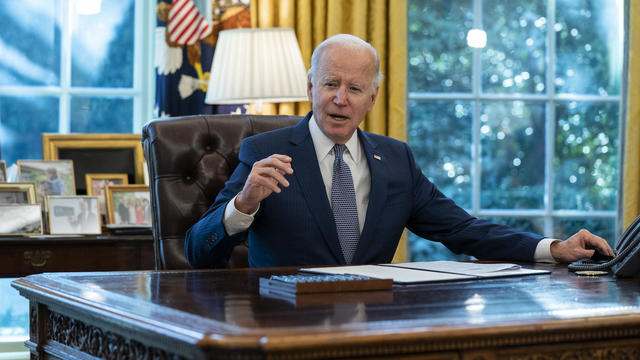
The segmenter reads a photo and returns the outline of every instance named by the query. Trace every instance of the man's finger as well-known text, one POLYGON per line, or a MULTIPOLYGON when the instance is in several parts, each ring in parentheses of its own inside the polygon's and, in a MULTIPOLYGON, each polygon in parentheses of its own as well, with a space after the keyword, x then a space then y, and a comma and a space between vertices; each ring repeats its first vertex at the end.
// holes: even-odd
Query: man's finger
POLYGON ((598 249, 598 251, 605 255, 611 256, 615 256, 614 252, 606 240, 603 238, 594 234, 585 231, 585 245, 589 247, 589 248, 598 249))
POLYGON ((256 163, 257 167, 273 167, 280 170, 284 173, 289 174, 293 173, 293 169, 291 165, 292 158, 286 155, 274 154, 256 163))
POLYGON ((249 183, 250 188, 251 187, 260 186, 265 188, 268 189, 273 192, 279 193, 282 191, 281 190, 278 186, 278 184, 277 180, 271 177, 259 176, 254 176, 256 177, 252 177, 249 183))
POLYGON ((258 175, 262 177, 271 178, 275 180, 275 182, 279 183, 286 187, 290 186, 288 181, 284 176, 278 169, 272 167, 268 167, 266 168, 261 168, 257 170, 258 175))

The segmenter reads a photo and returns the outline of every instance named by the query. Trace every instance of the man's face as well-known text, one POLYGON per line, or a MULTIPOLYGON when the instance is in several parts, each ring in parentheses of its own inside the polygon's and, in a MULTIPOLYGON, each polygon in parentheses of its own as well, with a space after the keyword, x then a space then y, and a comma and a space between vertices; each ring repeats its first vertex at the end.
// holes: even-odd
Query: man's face
POLYGON ((374 56, 368 50, 362 49, 355 50, 343 48, 337 45, 333 45, 322 52, 313 79, 308 79, 308 98, 311 103, 315 121, 324 134, 336 143, 343 144, 349 139, 374 105, 378 90, 373 88, 373 79, 375 75, 374 56))

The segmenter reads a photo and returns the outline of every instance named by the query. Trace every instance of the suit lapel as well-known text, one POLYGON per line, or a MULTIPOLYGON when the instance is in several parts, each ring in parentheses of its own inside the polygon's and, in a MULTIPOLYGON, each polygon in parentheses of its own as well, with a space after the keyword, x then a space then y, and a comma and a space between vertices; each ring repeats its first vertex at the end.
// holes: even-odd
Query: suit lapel
POLYGON ((329 202, 326 195, 325 187, 320 170, 313 142, 308 129, 308 123, 311 113, 293 129, 293 135, 291 141, 293 150, 291 154, 293 161, 294 175, 297 181, 300 185, 301 191, 313 216, 319 227, 323 237, 334 256, 341 263, 345 263, 338 239, 332 212, 329 202))
POLYGON ((371 183, 369 201, 365 219, 364 227, 353 259, 353 263, 362 263, 366 258, 366 251, 371 248, 370 244, 376 240, 375 237, 376 226, 381 219, 383 207, 387 197, 388 179, 388 170, 385 156, 376 150, 376 145, 367 134, 358 129, 362 146, 365 152, 366 157, 370 172, 371 183))

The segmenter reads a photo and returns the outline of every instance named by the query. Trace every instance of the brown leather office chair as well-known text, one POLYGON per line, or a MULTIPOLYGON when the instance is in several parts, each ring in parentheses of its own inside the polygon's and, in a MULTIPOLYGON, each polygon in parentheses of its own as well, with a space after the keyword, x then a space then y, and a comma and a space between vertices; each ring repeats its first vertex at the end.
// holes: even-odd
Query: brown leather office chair
MULTIPOLYGON (((142 142, 148 165, 151 198, 156 269, 186 269, 190 268, 184 254, 184 239, 186 231, 192 226, 211 205, 238 163, 238 153, 242 139, 255 134, 295 124, 300 121, 300 117, 291 116, 241 115, 197 115, 154 120, 144 126, 142 133, 142 142)), ((247 245, 238 245, 227 262, 218 266, 222 267, 248 267, 247 245)))

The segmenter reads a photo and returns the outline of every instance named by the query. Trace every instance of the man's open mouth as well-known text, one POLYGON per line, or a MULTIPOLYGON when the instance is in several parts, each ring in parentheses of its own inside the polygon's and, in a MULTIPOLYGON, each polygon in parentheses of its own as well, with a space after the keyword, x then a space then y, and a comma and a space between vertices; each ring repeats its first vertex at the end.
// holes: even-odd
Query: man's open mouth
POLYGON ((341 115, 337 114, 330 114, 328 115, 337 120, 345 120, 349 118, 346 116, 341 115))

